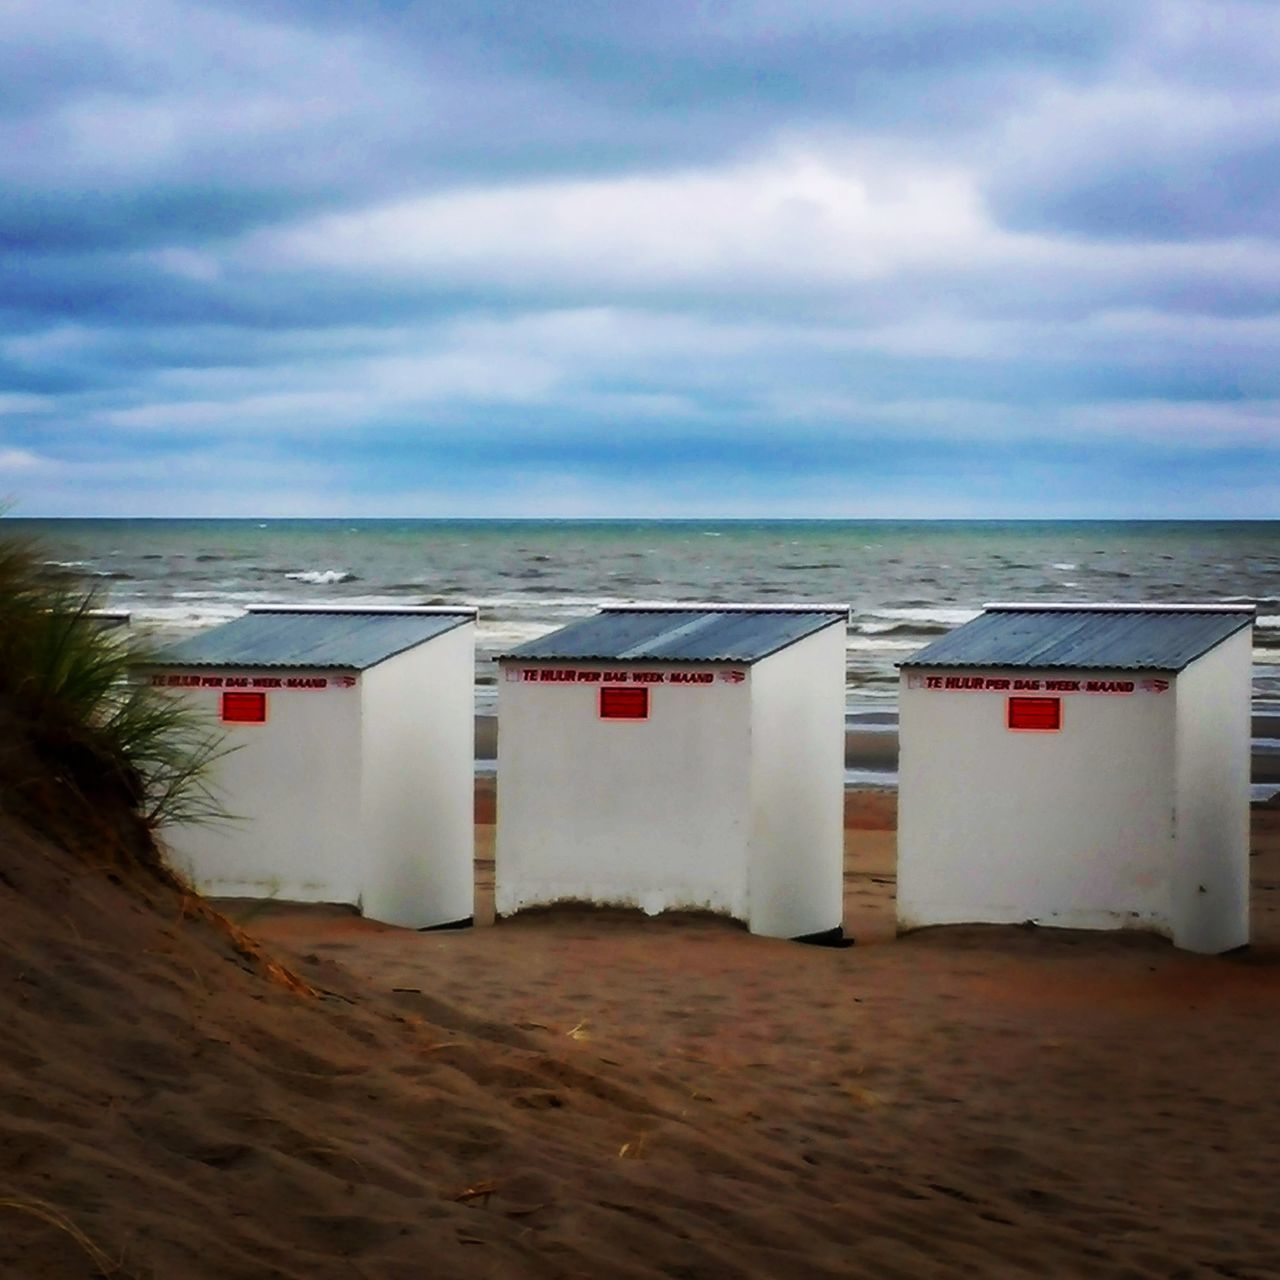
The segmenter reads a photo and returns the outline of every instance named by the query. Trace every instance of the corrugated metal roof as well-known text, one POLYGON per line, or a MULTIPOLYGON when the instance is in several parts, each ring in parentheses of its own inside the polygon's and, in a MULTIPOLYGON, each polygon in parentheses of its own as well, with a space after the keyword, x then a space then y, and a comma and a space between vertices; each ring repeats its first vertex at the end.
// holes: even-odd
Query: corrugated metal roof
POLYGON ((825 608, 811 610, 734 607, 730 609, 699 608, 625 609, 613 608, 499 655, 504 658, 566 660, 712 662, 754 663, 827 626, 847 623, 847 610, 825 608))
POLYGON ((147 665, 168 667, 331 668, 363 670, 475 619, 474 610, 443 611, 337 610, 260 609, 166 649, 147 665))
POLYGON ((930 644, 899 665, 907 667, 1019 668, 1177 672, 1253 621, 1253 610, 1227 607, 1056 606, 1048 609, 1031 606, 989 606, 981 615, 930 644))

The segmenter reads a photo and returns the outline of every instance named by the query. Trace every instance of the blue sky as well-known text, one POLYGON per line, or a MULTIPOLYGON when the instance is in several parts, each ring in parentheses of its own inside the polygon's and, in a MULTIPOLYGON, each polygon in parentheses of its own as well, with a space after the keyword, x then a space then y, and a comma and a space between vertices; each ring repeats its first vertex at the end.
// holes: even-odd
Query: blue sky
POLYGON ((698 0, 384 3, 11 0, 0 8, 0 490, 22 515, 1280 517, 1280 5, 1229 0, 1032 5, 1019 0, 832 5, 828 0, 698 0))

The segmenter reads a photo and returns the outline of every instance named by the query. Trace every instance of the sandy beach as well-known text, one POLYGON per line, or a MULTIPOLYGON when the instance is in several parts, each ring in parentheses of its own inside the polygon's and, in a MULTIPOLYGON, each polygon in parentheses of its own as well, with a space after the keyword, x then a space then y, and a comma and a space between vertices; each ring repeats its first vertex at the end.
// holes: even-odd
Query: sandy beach
POLYGON ((1280 1126, 1274 1062, 1280 989, 1280 808, 1254 806, 1254 946, 1226 958, 1186 954, 1153 937, 1003 928, 944 929, 894 939, 894 793, 852 790, 846 800, 845 924, 859 945, 840 951, 757 938, 725 919, 583 910, 537 911, 491 927, 492 790, 484 781, 477 792, 480 928, 425 934, 384 927, 340 908, 224 903, 261 947, 223 928, 170 891, 148 890, 10 824, 0 845, 0 890, 8 924, 0 959, 7 1032, 0 1086, 0 1275, 31 1277, 499 1277, 872 1277, 961 1276, 1265 1277, 1280 1274, 1280 1219, 1271 1172, 1280 1126))

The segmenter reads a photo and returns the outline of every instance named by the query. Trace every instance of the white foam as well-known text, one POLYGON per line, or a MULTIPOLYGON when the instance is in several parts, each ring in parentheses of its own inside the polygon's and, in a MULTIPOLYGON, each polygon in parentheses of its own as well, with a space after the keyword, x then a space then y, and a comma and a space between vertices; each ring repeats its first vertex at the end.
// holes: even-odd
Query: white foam
POLYGON ((212 601, 171 605, 149 604, 142 606, 135 606, 130 609, 134 623, 141 628, 200 630, 232 620, 242 615, 244 609, 239 605, 228 602, 223 604, 212 601))
POLYGON ((879 619, 940 624, 951 626, 958 626, 980 616, 981 610, 952 607, 928 608, 911 607, 913 608, 884 608, 871 611, 871 616, 879 619))
POLYGON ((512 648, 551 633, 558 628, 554 623, 539 623, 481 619, 477 625, 477 647, 486 650, 498 651, 512 648))
POLYGON ((845 787, 855 787, 864 786, 890 788, 898 788, 898 775, 896 771, 854 768, 846 768, 845 773, 845 787))
POLYGON ((846 650, 851 651, 868 651, 872 652, 895 651, 917 651, 927 643, 925 639, 914 640, 876 636, 849 636, 846 642, 846 650))
POLYGON ((355 580, 355 575, 346 570, 332 569, 324 570, 306 570, 285 573, 285 577, 308 584, 322 586, 336 584, 355 580))

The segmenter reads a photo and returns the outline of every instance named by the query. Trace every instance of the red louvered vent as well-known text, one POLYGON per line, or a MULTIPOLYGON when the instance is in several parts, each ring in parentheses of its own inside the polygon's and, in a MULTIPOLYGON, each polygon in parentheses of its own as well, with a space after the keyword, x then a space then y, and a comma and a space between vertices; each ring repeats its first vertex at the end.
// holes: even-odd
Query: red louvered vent
POLYGON ((1060 731, 1062 726, 1061 699, 1048 697, 1012 697, 1007 700, 1007 725, 1010 730, 1060 731))
POLYGON ((599 694, 599 714, 602 719, 645 720, 649 715, 649 689, 643 688, 601 687, 599 694))

